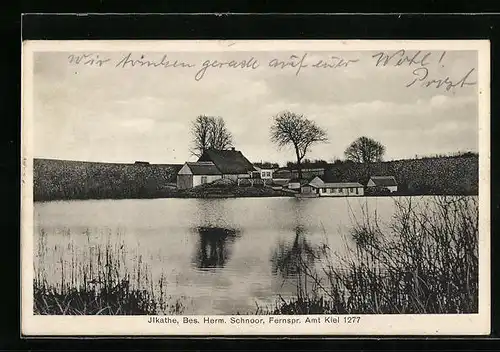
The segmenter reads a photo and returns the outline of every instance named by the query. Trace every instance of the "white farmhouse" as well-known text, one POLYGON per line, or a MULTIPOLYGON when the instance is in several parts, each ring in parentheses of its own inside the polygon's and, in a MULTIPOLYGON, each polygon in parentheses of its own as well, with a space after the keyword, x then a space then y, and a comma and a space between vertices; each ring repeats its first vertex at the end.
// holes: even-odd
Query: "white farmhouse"
POLYGON ((209 183, 222 178, 234 181, 240 184, 240 180, 252 180, 253 173, 257 171, 252 164, 248 161, 241 152, 232 148, 229 150, 221 150, 209 149, 204 151, 197 162, 186 162, 177 175, 177 188, 182 189, 192 188, 202 184, 209 183))
POLYGON ((222 174, 213 162, 186 162, 180 170, 177 175, 177 185, 178 189, 186 189, 195 187, 203 184, 210 183, 218 179, 222 179, 222 174))

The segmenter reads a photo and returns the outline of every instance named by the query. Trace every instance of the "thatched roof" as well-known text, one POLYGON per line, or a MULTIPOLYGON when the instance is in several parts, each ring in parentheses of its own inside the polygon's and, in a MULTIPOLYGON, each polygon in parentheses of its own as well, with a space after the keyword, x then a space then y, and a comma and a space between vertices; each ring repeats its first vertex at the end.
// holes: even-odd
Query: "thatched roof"
POLYGON ((243 155, 240 151, 234 150, 220 150, 210 149, 206 150, 198 160, 198 162, 204 162, 209 161, 213 162, 219 171, 223 174, 246 174, 251 171, 255 171, 255 169, 250 161, 246 158, 243 155))
POLYGON ((189 162, 185 163, 187 164, 193 175, 220 175, 221 173, 217 168, 214 163, 210 162, 189 162))

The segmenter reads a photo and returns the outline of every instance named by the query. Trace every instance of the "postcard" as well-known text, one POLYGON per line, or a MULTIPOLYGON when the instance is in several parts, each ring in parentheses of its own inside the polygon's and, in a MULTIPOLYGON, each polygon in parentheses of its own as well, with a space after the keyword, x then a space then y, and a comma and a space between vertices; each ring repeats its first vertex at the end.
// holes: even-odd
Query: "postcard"
POLYGON ((22 335, 27 336, 98 336, 365 335, 489 335, 490 331, 490 41, 478 40, 430 41, 368 40, 130 41, 25 41, 22 46, 22 184, 21 235, 22 335))

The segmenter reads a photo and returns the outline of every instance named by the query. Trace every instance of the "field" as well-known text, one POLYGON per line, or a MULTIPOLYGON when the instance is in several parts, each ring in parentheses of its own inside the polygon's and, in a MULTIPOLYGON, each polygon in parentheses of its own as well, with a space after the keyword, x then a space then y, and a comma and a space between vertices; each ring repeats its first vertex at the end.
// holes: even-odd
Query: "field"
POLYGON ((478 155, 473 153, 457 156, 447 156, 416 159, 409 159, 367 164, 345 163, 330 164, 326 172, 331 177, 339 182, 356 181, 366 185, 371 175, 390 175, 395 177, 398 184, 398 191, 403 194, 416 195, 478 195, 478 155))
POLYGON ((74 199, 156 198, 169 196, 173 190, 171 184, 176 182, 176 174, 183 165, 169 165, 153 164, 149 165, 135 164, 121 164, 86 162, 43 159, 34 159, 34 197, 35 201, 74 199))
MULTIPOLYGON (((279 194, 268 189, 251 187, 230 187, 225 190, 216 187, 215 193, 206 188, 194 191, 178 192, 175 186, 177 173, 183 165, 175 164, 121 164, 86 162, 44 159, 34 159, 34 201, 74 199, 162 198, 167 197, 187 197, 232 196, 242 197, 249 196, 274 196, 279 194)), ((397 181, 399 194, 412 195, 478 195, 478 154, 466 154, 466 155, 392 161, 368 164, 359 164, 346 162, 327 164, 325 174, 338 182, 359 182, 365 185, 371 175, 394 175, 397 181)))

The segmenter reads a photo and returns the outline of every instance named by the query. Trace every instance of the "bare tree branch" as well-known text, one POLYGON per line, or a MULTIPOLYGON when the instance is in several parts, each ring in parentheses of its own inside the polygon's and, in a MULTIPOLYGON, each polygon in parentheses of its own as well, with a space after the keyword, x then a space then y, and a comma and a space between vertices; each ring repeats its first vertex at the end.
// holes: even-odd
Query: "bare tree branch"
POLYGON ((196 156, 201 156, 205 150, 210 149, 225 150, 233 145, 233 136, 226 127, 224 119, 221 117, 216 117, 203 115, 199 115, 191 124, 192 142, 191 153, 196 156))
POLYGON ((292 146, 296 154, 299 176, 302 179, 301 162, 314 144, 324 142, 328 140, 326 131, 301 114, 297 114, 289 111, 285 111, 278 114, 274 117, 274 122, 271 128, 271 141, 277 145, 280 149, 288 146, 292 146))

